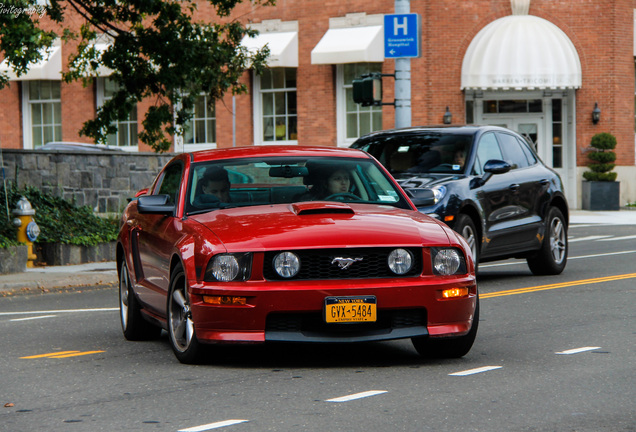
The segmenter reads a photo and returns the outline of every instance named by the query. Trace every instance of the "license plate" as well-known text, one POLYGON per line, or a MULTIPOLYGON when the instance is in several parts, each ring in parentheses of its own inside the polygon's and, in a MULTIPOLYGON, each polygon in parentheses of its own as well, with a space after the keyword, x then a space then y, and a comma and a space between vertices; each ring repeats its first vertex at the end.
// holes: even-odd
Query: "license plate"
POLYGON ((325 298, 325 321, 328 323, 344 323, 375 322, 377 319, 377 302, 375 296, 362 296, 358 297, 329 297, 325 298))

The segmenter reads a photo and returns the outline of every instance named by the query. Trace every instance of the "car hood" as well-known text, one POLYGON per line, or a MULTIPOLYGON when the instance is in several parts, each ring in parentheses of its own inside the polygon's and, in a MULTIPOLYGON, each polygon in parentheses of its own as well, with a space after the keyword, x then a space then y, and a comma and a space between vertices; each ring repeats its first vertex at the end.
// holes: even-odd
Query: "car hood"
POLYGON ((433 245, 440 246, 448 245, 450 241, 443 227, 438 222, 416 211, 406 211, 389 206, 319 201, 280 205, 244 207, 214 211, 190 217, 204 225, 218 237, 229 251, 256 251, 285 249, 350 247, 413 246, 433 245))
POLYGON ((452 174, 414 173, 403 173, 394 175, 398 183, 405 189, 431 187, 444 184, 464 178, 466 177, 464 175, 452 174))

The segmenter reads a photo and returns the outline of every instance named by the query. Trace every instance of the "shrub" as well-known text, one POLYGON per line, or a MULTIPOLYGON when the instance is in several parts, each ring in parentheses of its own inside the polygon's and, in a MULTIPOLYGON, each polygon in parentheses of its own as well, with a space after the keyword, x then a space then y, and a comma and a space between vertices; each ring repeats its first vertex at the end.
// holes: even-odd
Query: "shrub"
POLYGON ((609 133, 603 132, 593 136, 590 145, 594 150, 587 155, 592 162, 588 164, 589 171, 583 172, 583 177, 589 181, 607 181, 611 182, 616 181, 617 173, 611 172, 615 166, 616 154, 612 151, 616 146, 617 142, 615 137, 609 133))
MULTIPOLYGON (((10 213, 21 196, 25 196, 29 201, 36 212, 34 218, 40 228, 41 232, 35 243, 57 243, 90 246, 116 240, 118 231, 118 222, 116 218, 102 218, 94 214, 91 208, 87 206, 77 206, 59 197, 44 193, 33 187, 22 189, 11 187, 6 190, 10 213)), ((7 247, 15 244, 19 244, 16 240, 16 229, 12 223, 13 215, 7 221, 6 210, 4 209, 0 218, 0 247, 7 247)), ((0 189, 0 202, 4 205, 5 201, 4 190, 0 189)))

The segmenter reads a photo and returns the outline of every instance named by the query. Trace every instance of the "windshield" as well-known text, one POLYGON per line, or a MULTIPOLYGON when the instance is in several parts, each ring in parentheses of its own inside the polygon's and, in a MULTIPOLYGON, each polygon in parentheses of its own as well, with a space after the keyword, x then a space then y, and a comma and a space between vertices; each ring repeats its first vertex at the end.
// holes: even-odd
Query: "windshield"
POLYGON ((431 173, 451 173, 456 174, 464 172, 471 145, 472 137, 467 135, 422 132, 417 134, 385 136, 378 137, 374 140, 368 141, 354 147, 367 151, 382 163, 393 175, 404 174, 431 173))
POLYGON ((190 176, 186 207, 186 213, 192 214, 224 208, 278 204, 320 200, 390 205, 401 208, 410 208, 402 194, 374 161, 369 159, 349 158, 302 157, 298 158, 277 158, 237 159, 205 162, 194 164, 190 176))

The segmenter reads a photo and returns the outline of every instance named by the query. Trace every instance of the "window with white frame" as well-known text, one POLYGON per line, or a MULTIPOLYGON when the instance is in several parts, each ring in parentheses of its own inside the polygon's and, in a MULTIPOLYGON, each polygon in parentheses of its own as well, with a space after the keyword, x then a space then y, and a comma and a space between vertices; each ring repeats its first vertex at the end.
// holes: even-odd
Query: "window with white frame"
POLYGON ((361 136, 374 131, 382 129, 382 106, 370 106, 364 107, 353 102, 353 80, 360 77, 365 74, 376 72, 381 73, 382 63, 353 63, 351 64, 337 65, 337 84, 338 102, 337 106, 338 114, 338 143, 342 146, 347 146, 361 136))
POLYGON ((216 127, 215 106, 213 101, 212 104, 208 104, 209 98, 205 95, 200 95, 195 102, 193 112, 193 116, 189 121, 183 135, 184 145, 215 145, 216 141, 216 127))
POLYGON ((270 144, 275 143, 297 141, 297 111, 296 68, 271 68, 265 70, 262 76, 255 75, 254 105, 255 109, 254 121, 255 143, 260 144, 270 144))
MULTIPOLYGON (((129 147, 138 146, 137 106, 135 105, 125 120, 117 120, 116 124, 117 132, 108 135, 107 142, 108 146, 129 147)), ((109 78, 98 78, 96 87, 97 93, 97 106, 101 107, 106 101, 111 99, 117 90, 117 83, 109 78)))
POLYGON ((49 142, 62 140, 61 101, 61 81, 37 80, 23 82, 23 94, 25 110, 23 115, 24 127, 25 148, 37 148, 49 142))

